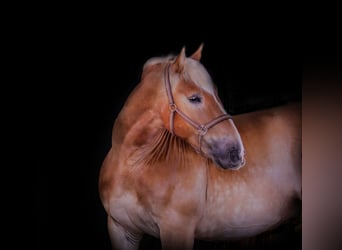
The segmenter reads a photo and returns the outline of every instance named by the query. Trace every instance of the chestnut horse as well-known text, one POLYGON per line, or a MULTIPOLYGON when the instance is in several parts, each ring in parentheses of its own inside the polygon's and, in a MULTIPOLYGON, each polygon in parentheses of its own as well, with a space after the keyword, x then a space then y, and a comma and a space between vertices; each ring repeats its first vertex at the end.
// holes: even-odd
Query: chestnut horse
POLYGON ((271 229, 288 219, 292 213, 292 201, 296 198, 301 199, 301 106, 292 104, 261 110, 232 117, 225 111, 210 77, 204 66, 200 63, 202 44, 190 57, 186 56, 184 47, 178 55, 150 59, 144 65, 140 82, 129 97, 115 121, 112 134, 112 146, 104 160, 99 174, 99 193, 105 210, 108 215, 108 229, 113 249, 138 249, 143 235, 148 234, 161 239, 162 249, 193 249, 195 239, 204 240, 224 240, 239 239, 256 235, 271 229))

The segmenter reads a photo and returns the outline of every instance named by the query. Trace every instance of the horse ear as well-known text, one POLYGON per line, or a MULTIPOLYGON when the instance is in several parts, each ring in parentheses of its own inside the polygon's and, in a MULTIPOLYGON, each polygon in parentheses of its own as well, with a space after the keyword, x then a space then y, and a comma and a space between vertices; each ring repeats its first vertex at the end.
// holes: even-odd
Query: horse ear
POLYGON ((203 41, 198 48, 190 57, 191 58, 195 60, 200 61, 202 53, 203 45, 204 47, 203 41))
POLYGON ((183 71, 186 57, 185 51, 185 47, 183 47, 180 53, 175 60, 174 64, 176 72, 180 73, 181 72, 183 71))

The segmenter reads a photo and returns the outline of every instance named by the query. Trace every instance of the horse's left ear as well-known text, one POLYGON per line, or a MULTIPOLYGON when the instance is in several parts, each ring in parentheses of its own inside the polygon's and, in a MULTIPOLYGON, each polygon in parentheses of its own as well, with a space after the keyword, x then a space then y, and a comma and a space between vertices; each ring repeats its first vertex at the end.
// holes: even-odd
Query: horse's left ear
POLYGON ((195 60, 200 61, 202 53, 203 45, 205 44, 201 43, 199 47, 190 57, 191 58, 195 60))
POLYGON ((175 67, 175 71, 179 73, 181 73, 183 71, 186 57, 185 51, 185 47, 183 47, 180 53, 175 60, 174 65, 175 67))

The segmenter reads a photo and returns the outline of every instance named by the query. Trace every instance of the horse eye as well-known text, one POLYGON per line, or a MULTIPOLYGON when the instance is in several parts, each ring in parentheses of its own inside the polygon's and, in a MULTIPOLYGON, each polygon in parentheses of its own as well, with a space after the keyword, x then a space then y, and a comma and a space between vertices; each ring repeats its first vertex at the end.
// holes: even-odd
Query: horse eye
POLYGON ((193 95, 189 97, 188 100, 192 103, 201 103, 201 97, 198 95, 193 95))

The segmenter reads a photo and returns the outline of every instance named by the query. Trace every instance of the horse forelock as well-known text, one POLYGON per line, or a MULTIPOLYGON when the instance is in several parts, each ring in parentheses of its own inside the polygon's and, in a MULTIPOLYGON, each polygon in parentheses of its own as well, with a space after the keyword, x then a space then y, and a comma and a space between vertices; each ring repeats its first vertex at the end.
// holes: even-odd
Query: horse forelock
POLYGON ((185 66, 184 74, 185 80, 190 80, 196 85, 200 88, 204 89, 207 92, 213 95, 215 95, 215 90, 214 85, 210 76, 207 71, 201 63, 197 61, 190 58, 187 58, 187 60, 185 66))

